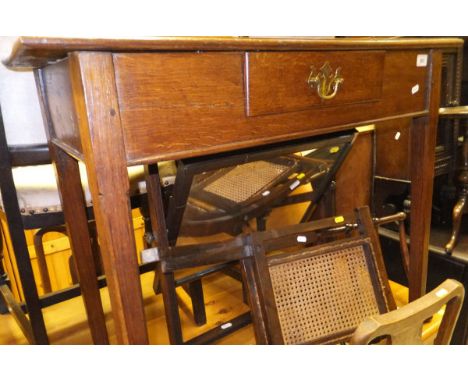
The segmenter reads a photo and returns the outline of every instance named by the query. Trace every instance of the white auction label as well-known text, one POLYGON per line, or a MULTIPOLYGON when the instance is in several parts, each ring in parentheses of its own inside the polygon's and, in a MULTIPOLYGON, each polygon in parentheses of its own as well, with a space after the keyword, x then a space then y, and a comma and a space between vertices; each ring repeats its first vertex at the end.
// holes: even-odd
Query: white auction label
POLYGON ((297 236, 297 242, 304 243, 308 242, 307 241, 307 237, 305 236, 299 235, 301 236, 297 236))
POLYGON ((417 59, 416 66, 419 67, 426 67, 428 62, 428 55, 426 54, 419 54, 418 56, 417 54, 417 59))

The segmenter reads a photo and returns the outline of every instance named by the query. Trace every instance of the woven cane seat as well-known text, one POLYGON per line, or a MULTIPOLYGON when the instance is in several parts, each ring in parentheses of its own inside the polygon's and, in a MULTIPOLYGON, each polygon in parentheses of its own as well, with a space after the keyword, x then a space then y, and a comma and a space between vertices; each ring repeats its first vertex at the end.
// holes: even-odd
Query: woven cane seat
MULTIPOLYGON (((235 203, 241 203, 256 195, 266 188, 270 187, 274 181, 290 171, 291 167, 285 164, 263 161, 258 161, 249 163, 218 171, 218 173, 213 174, 213 181, 205 186, 203 191, 235 203)), ((290 161, 290 165, 294 165, 293 161, 290 161)))
POLYGON ((382 294, 379 283, 374 283, 372 279, 379 276, 373 271, 375 264, 369 268, 370 259, 368 252, 370 244, 369 240, 357 240, 337 246, 324 248, 317 250, 306 249, 293 254, 296 260, 275 264, 274 259, 270 261, 269 271, 277 310, 283 338, 285 344, 323 343, 340 341, 348 337, 365 318, 388 310, 388 302, 378 299, 382 294))
POLYGON ((248 203, 254 198, 261 198, 263 193, 265 197, 271 192, 271 188, 276 186, 296 170, 298 166, 298 161, 292 157, 283 157, 270 161, 262 160, 225 168, 206 174, 202 174, 195 178, 190 194, 191 202, 196 204, 202 202, 209 204, 221 206, 226 210, 232 209, 248 203))
POLYGON ((382 314, 395 309, 395 303, 390 290, 376 231, 368 207, 360 207, 354 214, 328 218, 262 232, 254 232, 248 240, 249 251, 245 251, 245 260, 241 260, 248 291, 257 344, 327 344, 348 342, 354 332, 361 322, 371 316, 382 314))

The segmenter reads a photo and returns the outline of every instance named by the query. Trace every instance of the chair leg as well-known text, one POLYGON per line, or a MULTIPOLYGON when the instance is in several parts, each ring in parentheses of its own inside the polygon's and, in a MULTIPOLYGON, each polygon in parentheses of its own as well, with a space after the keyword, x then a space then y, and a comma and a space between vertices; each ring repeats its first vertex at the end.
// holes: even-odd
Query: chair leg
MULTIPOLYGON (((201 280, 196 280, 183 286, 185 291, 188 293, 191 299, 192 307, 194 318, 196 325, 200 326, 206 324, 206 313, 204 301, 204 297, 201 280)), ((145 222, 145 237, 152 237, 152 233, 151 220, 150 222, 148 207, 139 208, 145 222)), ((153 289, 155 294, 158 294, 162 292, 161 281, 162 277, 156 269, 153 284, 153 289)), ((152 243, 148 243, 148 247, 149 245, 152 243)))
MULTIPOLYGON (((196 280, 183 285, 183 288, 189 296, 191 300, 194 321, 199 327, 207 323, 204 296, 201 280, 196 280)), ((153 289, 156 295, 162 292, 162 288, 161 283, 162 278, 156 270, 153 285, 153 289)))
POLYGON ((163 297, 166 320, 169 338, 171 344, 183 344, 183 338, 178 306, 174 277, 173 273, 163 274, 160 269, 160 264, 156 267, 158 268, 157 272, 160 276, 160 283, 163 297))
POLYGON ((453 210, 452 225, 453 223, 452 234, 450 240, 445 247, 446 253, 452 253, 453 250, 458 240, 461 222, 462 216, 464 212, 466 204, 466 195, 462 195, 456 204, 453 210))
POLYGON ((184 290, 188 293, 191 299, 193 314, 196 325, 201 326, 207 323, 204 296, 202 285, 202 279, 188 283, 183 286, 184 290))

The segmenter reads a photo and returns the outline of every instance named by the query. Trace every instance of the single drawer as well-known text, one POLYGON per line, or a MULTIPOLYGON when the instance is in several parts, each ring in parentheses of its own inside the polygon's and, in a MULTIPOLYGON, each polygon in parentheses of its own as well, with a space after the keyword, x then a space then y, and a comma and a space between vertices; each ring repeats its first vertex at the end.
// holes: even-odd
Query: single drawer
POLYGON ((344 128, 394 116, 421 113, 427 109, 427 88, 430 59, 429 51, 413 50, 393 50, 384 52, 377 51, 310 52, 242 52, 118 53, 113 55, 117 91, 125 143, 129 163, 133 164, 209 154, 322 134, 344 128), (323 100, 308 84, 312 64, 319 70, 326 61, 334 69, 341 67, 340 75, 344 78, 333 98, 323 100), (426 57, 426 65, 418 65, 418 56, 426 57))
POLYGON ((299 111, 314 107, 329 106, 375 101, 381 98, 385 56, 385 51, 354 51, 352 52, 269 52, 247 53, 245 63, 246 108, 248 116, 254 116, 299 111), (318 94, 318 87, 321 87, 321 95, 318 94), (316 82, 313 81, 316 76, 316 82))

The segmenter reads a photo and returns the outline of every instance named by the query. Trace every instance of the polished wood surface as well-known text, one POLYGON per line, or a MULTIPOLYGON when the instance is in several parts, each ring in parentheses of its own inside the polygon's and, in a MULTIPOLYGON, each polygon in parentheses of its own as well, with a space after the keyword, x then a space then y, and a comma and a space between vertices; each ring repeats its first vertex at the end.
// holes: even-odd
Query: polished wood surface
MULTIPOLYGON (((413 118, 411 142, 412 216, 418 224, 411 225, 410 287, 412 299, 424 293, 427 268, 427 249, 430 219, 435 136, 438 108, 441 58, 439 48, 461 46, 461 39, 329 39, 169 38, 142 40, 104 40, 21 38, 7 63, 11 66, 36 65, 45 77, 51 75, 42 94, 49 102, 49 110, 60 110, 57 90, 69 88, 72 94, 76 122, 69 116, 57 117, 53 126, 52 143, 86 163, 104 261, 119 339, 123 343, 146 343, 146 331, 143 312, 128 202, 128 179, 124 169, 127 165, 208 154, 319 135, 328 132, 345 130, 362 124, 402 117, 413 118), (329 64, 339 66, 339 56, 349 57, 354 53, 376 58, 383 51, 385 62, 382 77, 382 92, 379 100, 330 106, 325 102, 300 111, 286 111, 253 117, 246 115, 245 72, 245 59, 251 50, 282 50, 284 54, 307 50, 308 57, 322 57, 323 51, 330 51, 337 61, 329 64), (68 66, 68 76, 52 72, 68 66), (417 59, 426 53, 427 63, 419 65, 417 59), (66 142, 63 137, 70 133, 72 138, 66 142)), ((375 65, 364 60, 348 60, 342 70, 361 70, 360 65, 375 65)))
POLYGON ((428 92, 426 101, 429 112, 427 116, 415 119, 411 131, 411 140, 412 144, 410 154, 411 204, 411 219, 414 223, 410 225, 410 234, 411 242, 409 268, 409 298, 411 302, 425 293, 428 259, 428 248, 430 232, 435 156, 436 134, 440 96, 440 84, 442 55, 440 51, 433 51, 431 55, 431 74, 427 79, 428 92), (418 275, 425 275, 421 279, 418 275), (415 251, 415 247, 421 249, 415 251))
POLYGON ((251 52, 246 54, 244 72, 247 116, 255 116, 305 110, 315 106, 330 106, 375 101, 381 98, 384 69, 385 55, 384 51, 368 52, 358 52, 328 52, 324 53, 294 52, 251 52), (317 95, 316 88, 312 89, 306 81, 311 73, 317 74, 325 62, 329 62, 332 73, 339 68, 344 81, 339 87, 336 97, 325 102, 317 95))
POLYGON ((67 151, 76 150, 75 155, 83 152, 81 141, 78 133, 77 114, 74 108, 72 87, 69 72, 70 60, 65 60, 40 72, 40 78, 35 81, 40 81, 41 87, 41 91, 48 95, 42 102, 46 103, 42 109, 43 114, 48 122, 49 130, 48 128, 49 140, 56 140, 61 142, 62 147, 66 147, 67 151), (61 126, 54 130, 53 126, 61 126))
POLYGON ((454 38, 393 38, 339 39, 329 38, 291 38, 285 37, 281 38, 233 37, 161 37, 122 39, 61 38, 57 37, 20 37, 14 46, 11 57, 5 61, 7 65, 14 66, 41 67, 63 58, 71 51, 118 51, 122 52, 129 51, 133 52, 144 51, 193 51, 202 50, 206 51, 247 50, 325 50, 342 49, 346 50, 369 49, 394 49, 429 48, 434 46, 443 47, 459 47, 463 40, 454 38))
MULTIPOLYGON (((125 150, 120 122, 119 109, 112 67, 112 56, 108 53, 76 53, 71 56, 73 97, 78 117, 82 145, 85 157, 89 184, 94 206, 99 211, 112 211, 112 214, 96 214, 95 218, 99 235, 99 241, 110 295, 115 314, 114 318, 118 329, 118 340, 122 343, 147 343, 147 337, 143 307, 141 300, 141 287, 138 281, 139 273, 137 259, 133 254, 135 250, 135 242, 131 220, 129 182, 125 159, 125 150), (127 280, 137 281, 128 283, 127 280)), ((62 193, 67 193, 67 187, 66 183, 61 188, 62 193)))
POLYGON ((59 148, 51 146, 51 155, 55 160, 58 183, 61 189, 68 191, 61 194, 65 219, 68 223, 67 228, 68 228, 72 251, 79 256, 73 256, 76 264, 80 286, 83 296, 88 317, 90 317, 90 327, 93 339, 96 344, 108 344, 108 338, 97 279, 97 271, 90 238, 89 225, 84 223, 87 219, 85 204, 78 163, 75 159, 69 156, 59 148))
POLYGON ((356 206, 372 205, 372 184, 373 158, 373 129, 359 133, 348 155, 337 173, 336 178, 335 200, 336 208, 335 215, 342 215, 352 213, 356 206), (350 192, 349 185, 353 185, 353 192, 350 192))
MULTIPOLYGON (((374 91, 376 99, 372 102, 357 102, 363 89, 367 89, 368 81, 358 85, 354 82, 354 71, 358 72, 358 79, 363 77, 361 61, 356 59, 345 61, 347 71, 342 91, 333 100, 319 101, 316 92, 308 89, 307 80, 309 73, 307 69, 310 63, 322 62, 325 57, 322 53, 308 53, 299 77, 295 74, 291 80, 276 77, 272 79, 270 93, 275 94, 275 86, 290 87, 288 94, 279 94, 287 107, 295 80, 299 99, 303 99, 307 93, 313 103, 304 109, 278 110, 272 114, 249 117, 245 97, 249 81, 243 71, 247 53, 215 53, 113 54, 113 65, 128 165, 151 163, 155 161, 191 157, 299 138, 350 128, 357 123, 369 123, 390 118, 396 114, 412 116, 424 115, 426 111, 425 95, 428 67, 416 67, 417 54, 427 54, 427 51, 416 50, 398 52, 386 52, 382 86, 374 91), (358 99, 348 105, 349 97, 345 94, 357 94, 358 99)), ((69 78, 62 73, 67 64, 66 60, 43 69, 47 95, 57 106, 52 109, 52 118, 56 120, 54 142, 82 159, 82 150, 79 137, 80 133, 72 110, 63 91, 70 87, 69 78)), ((255 97, 262 100, 265 90, 255 97)), ((341 60, 335 58, 335 65, 341 65, 341 60)), ((274 67, 274 56, 268 65, 274 67)), ((360 52, 367 59, 368 53, 360 52)))
POLYGON ((411 130, 412 118, 403 118, 384 122, 380 122, 376 131, 376 175, 387 178, 409 181, 410 177, 409 168, 409 153, 411 149, 411 130))

